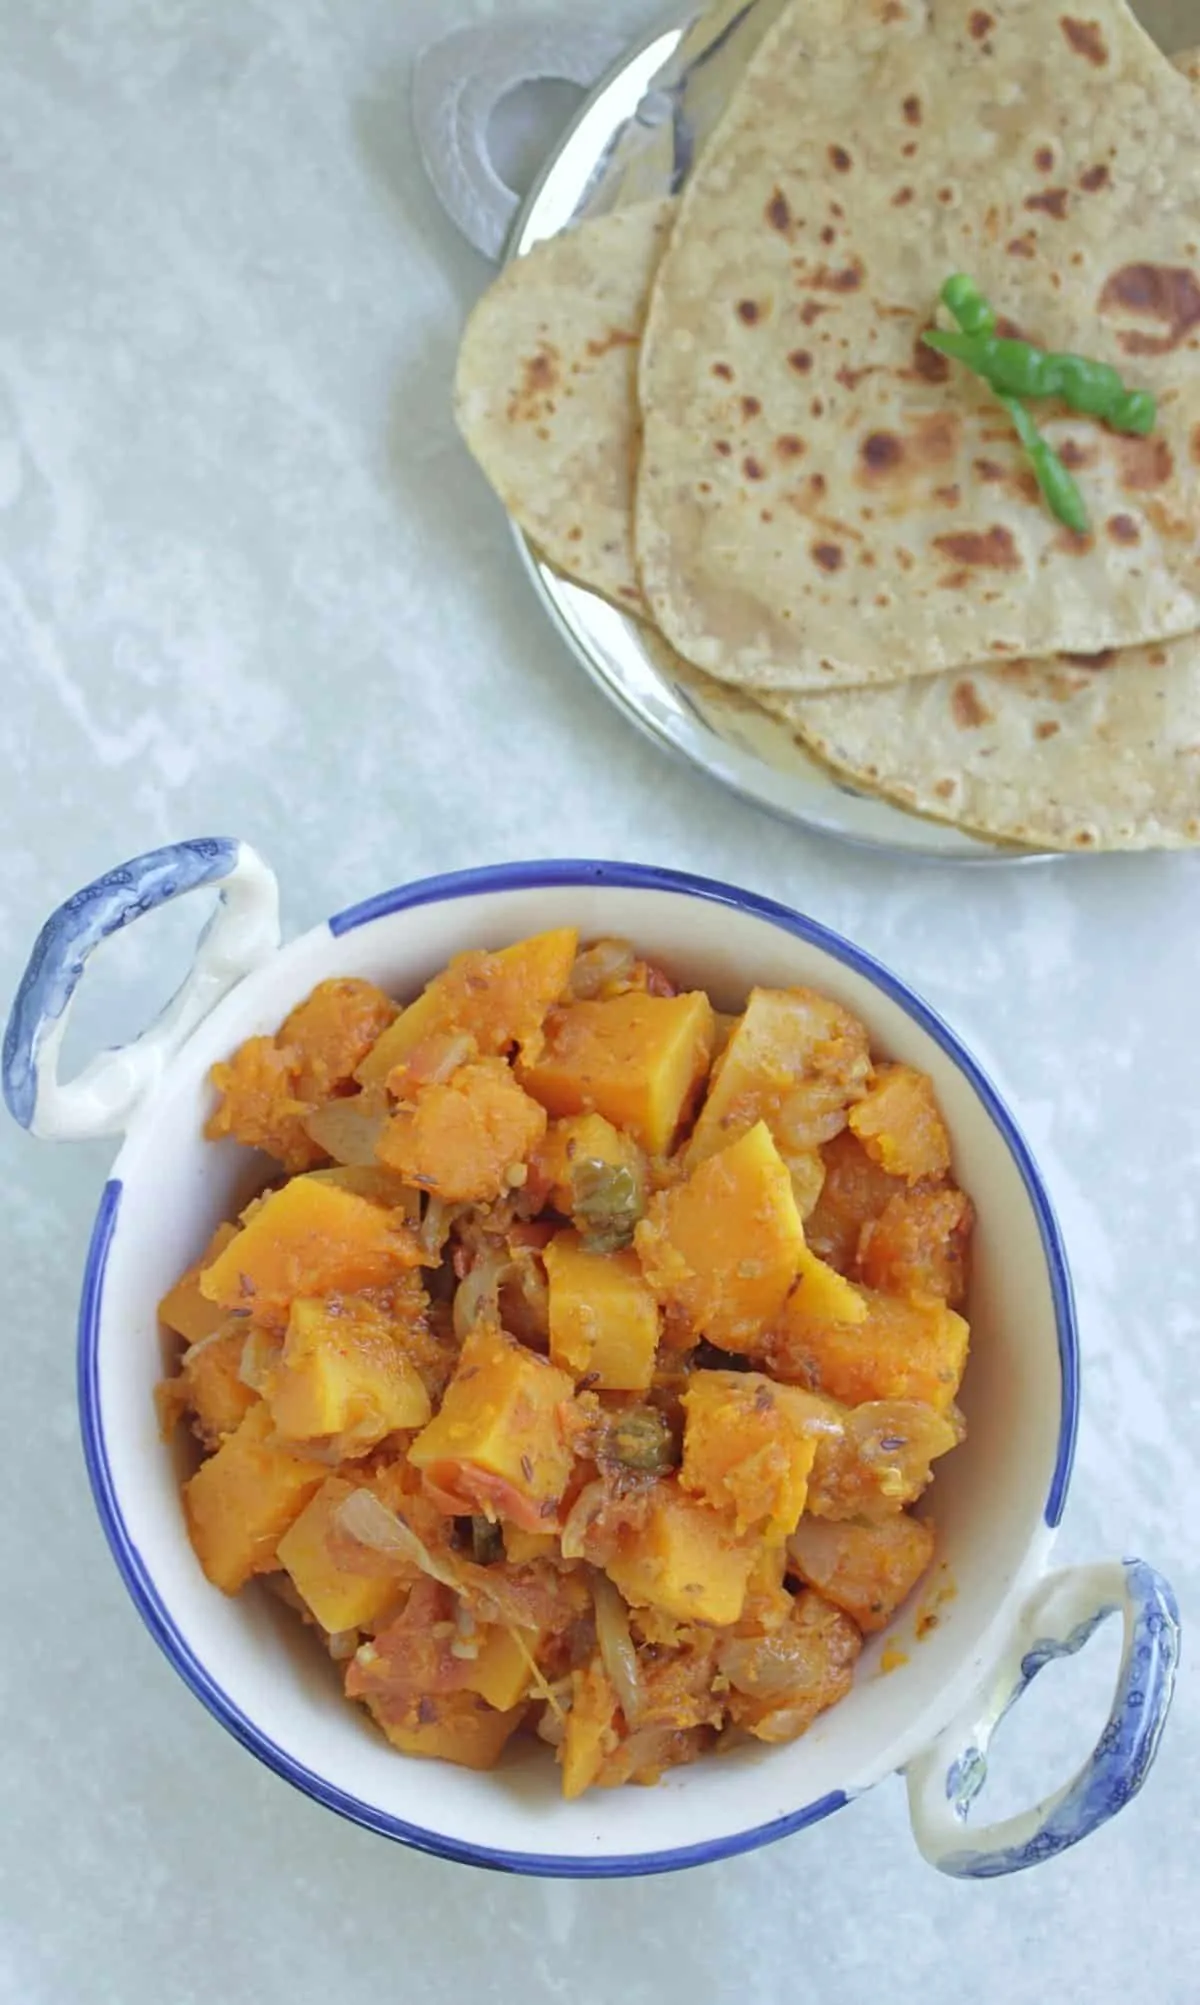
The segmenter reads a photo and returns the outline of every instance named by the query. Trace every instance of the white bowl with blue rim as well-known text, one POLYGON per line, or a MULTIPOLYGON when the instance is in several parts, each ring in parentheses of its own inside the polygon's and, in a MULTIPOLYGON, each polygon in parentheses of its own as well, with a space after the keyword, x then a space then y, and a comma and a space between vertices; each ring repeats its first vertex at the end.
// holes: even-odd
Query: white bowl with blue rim
POLYGON ((280 947, 276 879, 246 844, 214 838, 177 844, 131 862, 72 897, 44 926, 13 1008, 4 1046, 4 1093, 14 1117, 33 1133, 60 1140, 124 1133, 91 1238, 79 1320, 79 1397, 85 1453, 101 1523, 136 1608, 185 1683, 245 1748, 318 1801, 375 1831, 453 1860, 546 1876, 611 1876, 672 1870, 736 1854, 815 1824, 890 1775, 904 1774, 918 1847, 943 1872, 970 1879, 1006 1874, 1059 1854, 1112 1817, 1139 1791, 1155 1758, 1171 1697, 1180 1640, 1174 1594, 1153 1568, 1136 1559, 1046 1571, 1070 1478, 1079 1403, 1078 1340, 1065 1250, 1040 1174, 1002 1099, 950 1029, 902 982, 854 946, 796 912, 725 885, 625 863, 539 862, 462 873, 387 891, 280 947), (586 936, 625 935, 725 1008, 737 1008, 750 985, 810 984, 837 998, 867 1023, 875 1050, 932 1074, 954 1140, 956 1172, 980 1210, 971 1304, 972 1354, 962 1394, 969 1439, 940 1465, 934 1490, 941 1570, 935 1623, 919 1621, 920 1599, 864 1651, 852 1693, 789 1748, 744 1748, 669 1774, 656 1788, 598 1792, 565 1804, 547 1751, 532 1743, 488 1776, 400 1756, 339 1693, 336 1672, 312 1637, 260 1587, 229 1601, 206 1581, 188 1544, 178 1492, 185 1448, 160 1441, 151 1391, 164 1365, 155 1303, 216 1227, 264 1181, 264 1160, 230 1142, 205 1143, 209 1067, 249 1035, 271 1032, 321 978, 359 975, 410 997, 453 953, 571 923, 586 936), (1121 1617, 1125 1637, 1111 1717, 1079 1775, 1025 1813, 986 1827, 971 1820, 995 1726, 1048 1660, 1075 1653, 1109 1614, 1121 1617), (102 1056, 71 1083, 59 1082, 56 1063, 72 996, 91 952, 106 936, 166 901, 208 886, 221 894, 186 984, 162 1021, 130 1049, 102 1056))

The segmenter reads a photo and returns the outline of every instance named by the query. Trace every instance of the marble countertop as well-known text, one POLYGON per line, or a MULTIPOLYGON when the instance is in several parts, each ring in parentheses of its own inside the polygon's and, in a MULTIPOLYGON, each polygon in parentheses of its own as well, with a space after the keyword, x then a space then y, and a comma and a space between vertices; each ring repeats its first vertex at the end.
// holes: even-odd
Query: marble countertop
MULTIPOLYGON (((977 871, 891 862, 792 833, 677 766, 636 736, 580 675, 535 607, 499 511, 456 440, 448 409, 455 336, 487 270, 450 232, 421 176, 406 106, 412 56, 436 32, 504 9, 447 0, 0 0, 0 653, 4 682, 0 993, 7 1000, 38 925, 57 900, 116 860, 186 833, 244 834, 281 872, 290 930, 403 877, 524 855, 595 854, 664 862, 738 881, 803 907, 895 965, 963 1030, 1006 1085, 1048 1174, 1075 1264, 1086 1353, 1084 1420, 1061 1557, 1141 1552, 1173 1577, 1186 1611, 1200 1588, 1200 1354, 1196 1264, 1200 1145, 1195 1039, 1200 861, 1119 858, 977 871)), ((72 1325, 83 1250, 108 1151, 38 1147, 4 1124, 0 1258, 8 1292, 0 1520, 4 1806, 0 1830, 0 1997, 6 2005, 318 2004, 364 1983, 373 1997, 504 2005, 703 2005, 719 1999, 1005 2005, 1032 1999, 1194 2001, 1200 1956, 1194 1856, 1200 1781, 1200 1684, 1191 1643, 1157 1770, 1137 1804, 1075 1854, 1011 1882, 972 1888, 943 1881, 917 1859, 898 1782, 769 1851, 666 1882, 542 1885, 465 1872, 392 1847, 321 1812, 242 1754, 178 1683, 126 1601, 91 1510, 75 1426, 72 1325)), ((1116 1640, 1106 1632, 1083 1658, 1050 1669, 1001 1740, 989 1808, 1010 1809, 1083 1756, 1107 1707, 1116 1640)), ((115 943, 90 981, 77 1042, 128 1035, 164 997, 185 965, 194 916, 162 915, 115 943)), ((653 18, 653 0, 611 0, 604 18, 632 34, 653 18)))

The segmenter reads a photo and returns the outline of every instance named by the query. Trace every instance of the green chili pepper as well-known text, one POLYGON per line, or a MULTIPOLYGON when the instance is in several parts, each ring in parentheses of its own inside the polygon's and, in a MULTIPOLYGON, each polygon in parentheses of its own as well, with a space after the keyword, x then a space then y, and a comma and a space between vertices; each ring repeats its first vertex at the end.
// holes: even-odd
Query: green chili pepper
MULTIPOLYGON (((1018 399, 998 392, 999 400, 1008 413, 1030 461, 1039 489, 1053 515, 1076 533, 1088 534, 1090 523, 1084 498, 1070 473, 1018 399)), ((967 274, 956 274, 947 281, 941 292, 942 302, 958 321, 963 335, 984 341, 992 336, 996 320, 995 312, 967 274)))
POLYGON ((969 276, 959 273, 948 279, 942 289, 941 296, 942 302, 958 323, 965 335, 991 335, 997 322, 995 312, 969 276))
POLYGON ((1149 392, 1129 391, 1116 369, 1081 356, 1041 351, 1029 343, 982 334, 955 333, 932 330, 924 338, 928 347, 959 361, 986 380, 1001 395, 1037 398, 1061 398, 1070 408, 1108 422, 1116 430, 1144 435, 1152 431, 1157 418, 1157 402, 1149 392))
POLYGON ((1000 402, 1009 414, 1028 457, 1040 490, 1051 512, 1069 528, 1079 534, 1087 534, 1090 528, 1088 511, 1078 484, 1047 440, 1043 436, 1025 407, 1015 398, 1000 396, 1000 402))

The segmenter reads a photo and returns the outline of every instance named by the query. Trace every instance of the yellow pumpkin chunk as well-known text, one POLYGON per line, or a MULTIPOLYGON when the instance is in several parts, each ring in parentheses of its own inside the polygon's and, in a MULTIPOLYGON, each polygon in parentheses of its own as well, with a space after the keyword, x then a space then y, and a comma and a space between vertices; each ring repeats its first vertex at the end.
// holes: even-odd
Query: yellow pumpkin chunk
POLYGON ((525 1709, 522 1705, 509 1712, 498 1712, 472 1691, 460 1691, 426 1697, 402 1720, 379 1718, 379 1723, 391 1744, 406 1754, 442 1760, 471 1770, 486 1771, 495 1767, 508 1742, 524 1718, 525 1709))
POLYGON ((575 929, 559 929, 532 937, 495 953, 473 951, 454 958, 380 1038, 358 1068, 357 1077, 364 1085, 383 1085, 395 1069, 410 1062, 422 1044, 435 1037, 459 1034, 473 1038, 480 1053, 495 1056, 514 1046, 536 1057, 543 1020, 551 1007, 566 992, 579 941, 575 929))
POLYGON ((545 1025, 545 1048, 536 1064, 524 1063, 517 1070, 526 1089, 554 1117, 596 1112, 631 1136, 652 1154, 666 1153, 690 1105, 710 1061, 714 1032, 712 1007, 706 995, 699 993, 667 998, 633 992, 607 1000, 583 1002, 552 1012, 545 1025))
POLYGON ((398 1344, 394 1326, 368 1302, 300 1298, 292 1304, 282 1358, 268 1385, 268 1400, 279 1437, 300 1442, 338 1436, 346 1456, 365 1454, 391 1431, 424 1427, 432 1412, 430 1397, 414 1365, 398 1344))
POLYGON ((327 1472, 310 1460, 302 1460, 274 1443, 270 1411, 261 1400, 248 1411, 238 1427, 183 1487, 190 1539, 208 1579, 228 1594, 235 1594, 254 1574, 273 1569, 279 1540, 323 1482, 327 1472))
POLYGON ((692 1375, 682 1399, 686 1420, 680 1485, 719 1511, 732 1511, 738 1534, 754 1529, 759 1537, 775 1545, 793 1532, 805 1507, 808 1479, 816 1456, 817 1438, 811 1425, 818 1402, 797 1389, 778 1385, 759 1373, 699 1371, 692 1375))
POLYGON ((573 1452, 564 1432, 563 1415, 574 1395, 574 1381, 566 1374, 488 1325, 478 1325, 467 1338, 439 1412, 410 1447, 409 1463, 424 1473, 427 1488, 454 1513, 481 1513, 503 1517, 533 1533, 552 1525, 571 1472, 573 1452))
POLYGON ((554 1365, 607 1391, 645 1391, 652 1382, 660 1319, 657 1302, 634 1253, 599 1254, 585 1251, 576 1233, 564 1231, 551 1242, 543 1255, 549 1280, 550 1357, 554 1365))
POLYGON ((390 1211, 334 1184, 300 1175, 260 1202, 247 1222, 200 1277, 203 1297, 226 1310, 242 1309, 255 1321, 281 1324, 296 1297, 346 1293, 386 1284, 419 1262, 420 1249, 414 1234, 390 1211))
POLYGON ((787 1544, 792 1567, 806 1583, 851 1617, 865 1634, 883 1629, 929 1567, 936 1542, 931 1526, 902 1512, 876 1523, 832 1523, 806 1517, 798 1526, 787 1544))
POLYGON ((561 1765, 563 1796, 568 1801, 576 1800, 597 1781, 606 1759, 617 1747, 620 1741, 614 1724, 617 1707, 616 1694, 601 1665, 597 1661, 586 1669, 572 1673, 572 1699, 558 1756, 561 1765))
POLYGON ((378 1158, 409 1182, 448 1202, 488 1202, 523 1180, 525 1159, 545 1132, 546 1116, 541 1106, 520 1088, 506 1063, 496 1058, 463 1065, 447 1082, 422 1087, 411 1104, 402 1104, 391 1118, 377 1145, 378 1158))
POLYGON ((193 1346, 217 1332, 225 1318, 225 1311, 202 1294, 200 1283, 202 1273, 238 1235, 238 1227, 224 1222, 218 1226, 201 1258, 190 1266, 159 1303, 158 1314, 160 1322, 193 1346))
POLYGON ((197 1430, 202 1439, 214 1445, 236 1429, 257 1398, 257 1394, 241 1380, 240 1371, 247 1333, 245 1321, 235 1318, 221 1333, 203 1341, 199 1347, 185 1355, 181 1365, 180 1377, 197 1430))
POLYGON ((636 1144, 599 1114, 591 1113, 551 1121, 531 1160, 531 1170, 546 1189, 554 1209, 566 1216, 573 1216, 577 1201, 575 1172, 581 1164, 598 1164, 609 1170, 628 1170, 635 1183, 641 1184, 645 1171, 644 1159, 636 1144))
POLYGON ((335 1475, 327 1479, 277 1544, 277 1558, 317 1622, 329 1633, 338 1633, 376 1622, 403 1589, 396 1564, 339 1534, 336 1512, 354 1492, 354 1485, 335 1475))
POLYGON ((803 1231, 789 1176, 765 1124, 760 1122, 727 1148, 702 1162, 683 1184, 654 1198, 634 1240, 648 1280, 664 1307, 719 1348, 754 1354, 765 1326, 780 1312, 793 1284, 804 1249, 803 1231))
POLYGON ((881 1400, 913 1401, 945 1413, 957 1394, 966 1366, 970 1332, 964 1318, 933 1299, 906 1300, 860 1290, 867 1314, 857 1322, 822 1321, 804 1312, 801 1295, 790 1300, 769 1346, 770 1367, 781 1376, 850 1406, 881 1400))
POLYGON ((873 1161, 888 1174, 913 1182, 947 1175, 951 1159, 949 1138, 929 1076, 904 1065, 881 1065, 873 1087, 850 1113, 849 1125, 873 1161))
POLYGON ((528 1697, 532 1680, 531 1657, 535 1654, 539 1639, 535 1632, 526 1632, 522 1643, 512 1631, 495 1628, 488 1633, 477 1658, 468 1667, 465 1683, 466 1689, 478 1694, 500 1713, 510 1711, 528 1697))
POLYGON ((743 1016, 735 1023, 686 1153, 691 1166, 722 1149, 762 1119, 784 1154, 815 1150, 845 1127, 848 1107, 864 1093, 871 1071, 866 1032, 861 1024, 837 1004, 807 989, 783 990, 753 989, 743 1016))
POLYGON ((606 1571, 629 1603, 651 1606, 680 1621, 727 1626, 739 1620, 758 1553, 752 1542, 739 1542, 729 1516, 720 1515, 669 1480, 658 1483, 644 1525, 635 1533, 627 1534, 616 1557, 609 1560, 606 1571))

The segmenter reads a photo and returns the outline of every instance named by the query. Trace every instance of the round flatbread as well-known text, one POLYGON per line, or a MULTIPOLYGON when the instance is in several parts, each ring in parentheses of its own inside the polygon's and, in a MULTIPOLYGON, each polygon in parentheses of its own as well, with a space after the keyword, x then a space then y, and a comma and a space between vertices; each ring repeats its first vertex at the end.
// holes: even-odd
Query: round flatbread
POLYGON ((657 625, 685 658, 727 682, 806 691, 889 681, 960 665, 1063 651, 1094 652, 1187 632, 1200 624, 1200 107, 1120 0, 1091 0, 1079 13, 1055 0, 795 0, 763 41, 690 183, 654 288, 639 373, 644 435, 635 520, 640 576, 657 625), (1006 414, 985 384, 922 346, 943 282, 967 270, 1016 331, 1043 346, 1107 360, 1160 399, 1160 425, 1151 439, 1117 437, 1098 422, 1049 409, 1043 429, 1080 480, 1093 534, 1069 532, 1047 510, 1006 414))
POLYGON ((477 305, 464 335, 457 372, 456 413, 462 435, 504 504, 550 563, 630 610, 645 610, 634 561, 631 536, 637 358, 650 284, 673 219, 674 203, 664 201, 634 206, 548 240, 508 267, 477 305))

